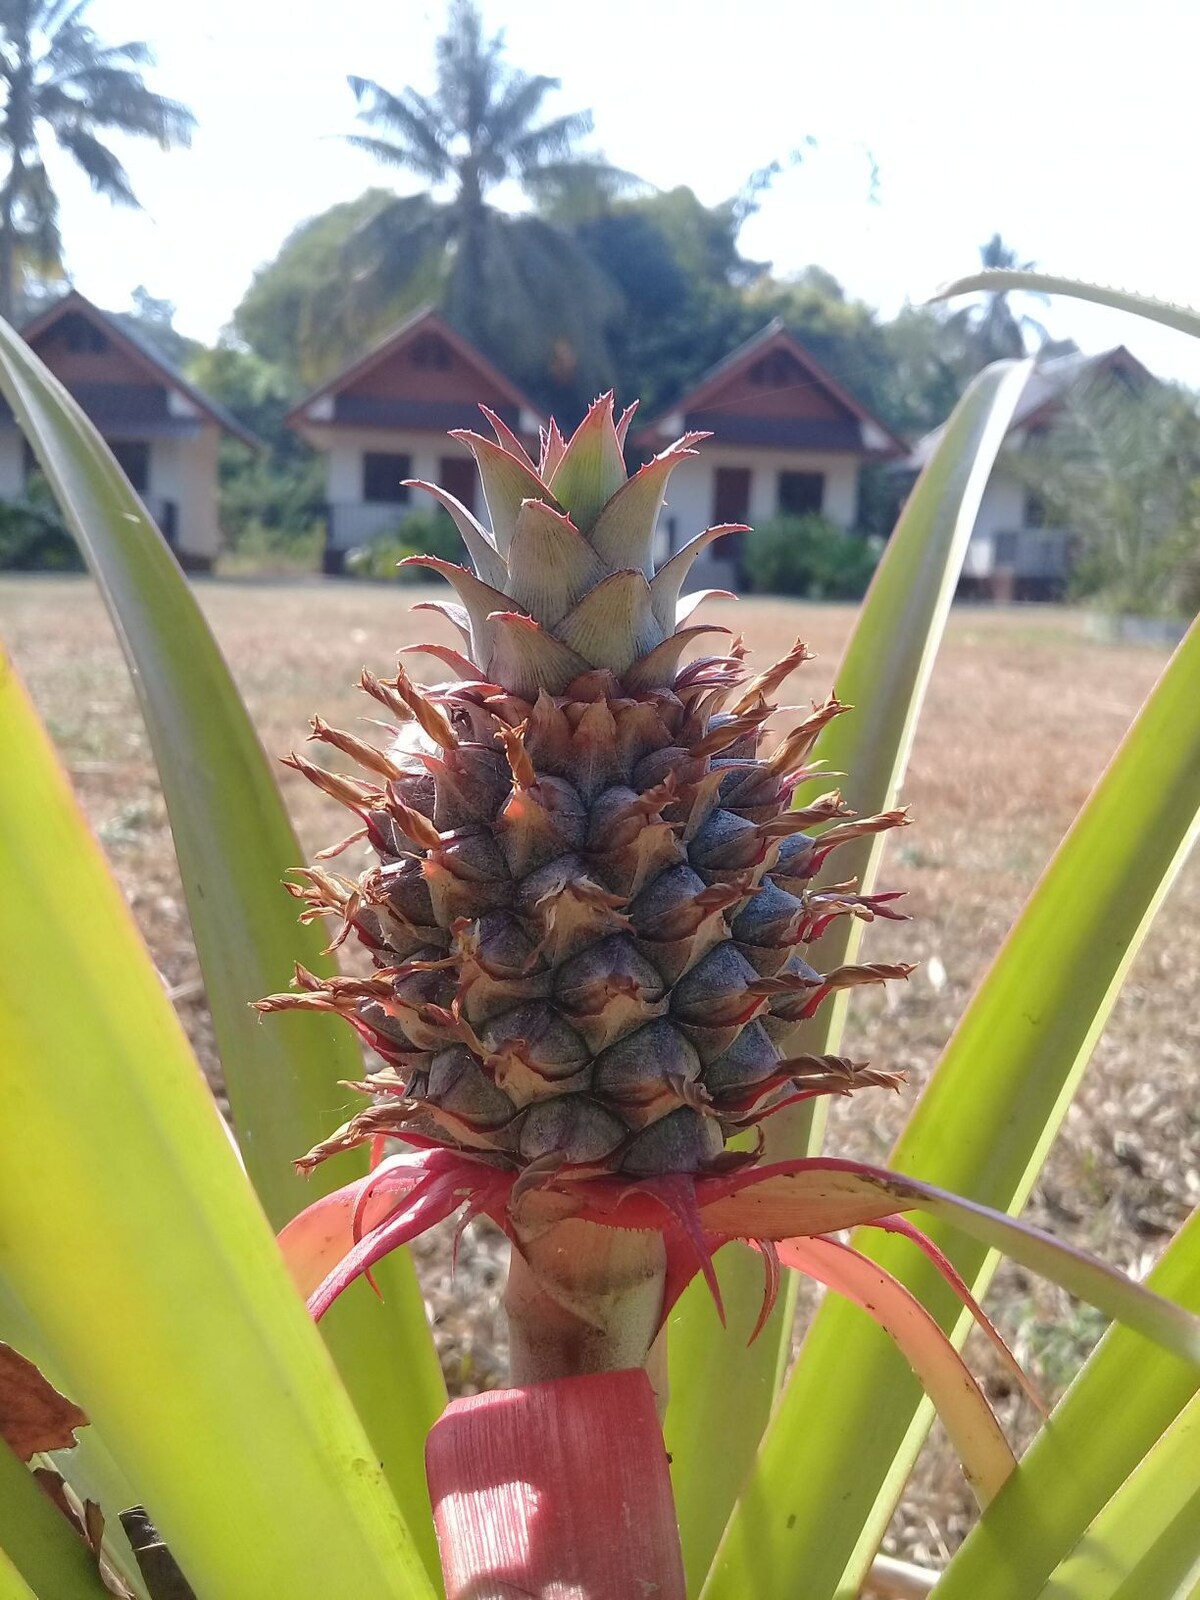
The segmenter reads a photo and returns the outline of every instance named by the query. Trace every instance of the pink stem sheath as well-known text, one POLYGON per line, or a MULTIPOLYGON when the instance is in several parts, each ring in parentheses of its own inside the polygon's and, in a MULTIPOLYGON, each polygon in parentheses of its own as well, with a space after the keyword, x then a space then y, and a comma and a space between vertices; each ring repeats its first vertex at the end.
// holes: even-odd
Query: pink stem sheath
POLYGON ((622 1600, 651 1595, 657 1600, 686 1600, 683 1567, 666 1456, 650 1383, 643 1371, 631 1370, 570 1378, 487 1393, 453 1402, 431 1430, 426 1447, 426 1465, 448 1600, 526 1600, 530 1596, 586 1596, 588 1600, 622 1600))

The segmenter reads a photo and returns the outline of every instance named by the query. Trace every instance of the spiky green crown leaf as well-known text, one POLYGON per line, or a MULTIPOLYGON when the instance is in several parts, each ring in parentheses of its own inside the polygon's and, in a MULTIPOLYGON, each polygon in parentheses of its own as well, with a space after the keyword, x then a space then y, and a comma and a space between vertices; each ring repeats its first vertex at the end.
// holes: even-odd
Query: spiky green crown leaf
POLYGON ((629 477, 622 451, 633 407, 616 419, 611 393, 597 400, 568 442, 553 424, 543 433, 540 459, 536 465, 510 430, 489 412, 496 440, 462 429, 451 435, 473 452, 491 521, 487 529, 467 507, 439 487, 414 479, 409 483, 434 495, 455 521, 475 571, 423 555, 409 559, 441 574, 457 591, 463 610, 470 657, 483 678, 525 698, 535 698, 539 688, 556 695, 582 674, 597 668, 610 670, 621 680, 634 671, 633 688, 645 690, 669 685, 678 667, 681 649, 667 644, 692 607, 681 613, 681 589, 697 556, 717 535, 740 530, 741 524, 708 529, 655 572, 652 557, 654 531, 671 473, 706 435, 689 432, 629 477))

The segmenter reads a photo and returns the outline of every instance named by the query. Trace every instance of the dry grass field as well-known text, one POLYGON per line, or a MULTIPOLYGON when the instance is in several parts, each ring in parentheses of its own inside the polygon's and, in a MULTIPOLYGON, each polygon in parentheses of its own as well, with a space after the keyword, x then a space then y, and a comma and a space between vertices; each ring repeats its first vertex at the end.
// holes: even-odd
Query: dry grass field
MULTIPOLYGON (((879 925, 867 934, 867 959, 914 959, 922 965, 907 985, 856 995, 846 1048, 910 1076, 903 1096, 867 1095, 834 1110, 829 1149, 880 1160, 1004 933, 1165 661, 1165 651, 1091 644, 1077 616, 1063 610, 956 610, 935 674, 905 791, 915 825, 890 840, 882 880, 907 892, 911 923, 879 925)), ((1193 861, 1170 897, 1135 967, 1045 1171, 1032 1208, 1039 1222, 1141 1274, 1200 1194, 1200 1100, 1193 1085, 1200 1046, 1200 862, 1193 861)), ((38 702, 207 1068, 216 1069, 164 812, 127 674, 96 595, 83 578, 0 579, 0 632, 38 702)), ((399 646, 449 634, 442 620, 406 610, 416 593, 383 586, 212 581, 197 590, 269 750, 281 754, 303 738, 314 709, 344 725, 367 709, 352 686, 363 663, 385 672, 399 646)), ((498 1369, 497 1295, 501 1269, 494 1240, 476 1237, 465 1251, 456 1295, 444 1249, 436 1240, 422 1251, 421 1266, 452 1387, 469 1388, 489 1382, 498 1369)), ((1010 1268, 999 1280, 988 1305, 1032 1371, 1051 1393, 1065 1382, 1099 1330, 1096 1317, 1010 1268)), ((794 702, 826 694, 853 610, 760 600, 725 606, 718 620, 745 634, 759 660, 775 659, 799 633, 819 654, 791 684, 794 702)), ((935 1439, 888 1544, 935 1564, 966 1526, 967 1502, 956 1467, 935 1439)), ((316 850, 342 832, 340 815, 295 774, 279 773, 307 850, 316 850)), ((1018 1438, 1029 1423, 994 1375, 989 1387, 1018 1438)))

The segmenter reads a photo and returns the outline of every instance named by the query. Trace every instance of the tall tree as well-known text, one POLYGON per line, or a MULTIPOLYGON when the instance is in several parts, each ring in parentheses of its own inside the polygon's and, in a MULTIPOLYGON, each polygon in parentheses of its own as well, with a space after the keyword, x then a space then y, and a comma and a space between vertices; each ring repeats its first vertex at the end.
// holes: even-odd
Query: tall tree
POLYGON ((1048 526, 1068 529, 1074 544, 1072 580, 1075 593, 1092 595, 1114 612, 1191 617, 1200 605, 1200 417, 1195 396, 1183 388, 1157 381, 1147 382, 1101 373, 1075 390, 1058 425, 1011 457, 1019 474, 1042 502, 1048 526))
POLYGON ((14 305, 15 269, 19 256, 33 248, 43 261, 57 261, 60 251, 57 196, 44 162, 40 141, 44 133, 85 172, 94 191, 116 203, 138 206, 127 172, 101 136, 113 132, 151 138, 164 150, 189 143, 195 118, 185 107, 148 89, 140 69, 153 63, 152 51, 142 42, 105 45, 84 19, 90 0, 0 0, 0 146, 8 157, 8 168, 0 185, 0 315, 11 319, 14 305))
MULTIPOLYGON (((741 221, 734 200, 706 208, 690 188, 683 187, 600 205, 571 224, 574 234, 604 276, 618 287, 622 301, 620 317, 612 319, 608 334, 620 396, 625 402, 639 397, 649 413, 671 400, 768 317, 748 308, 742 291, 765 273, 765 265, 743 259, 736 244, 741 221)), ((549 214, 557 222, 564 214, 557 203, 549 214)))
MULTIPOLYGON (((951 324, 957 324, 963 334, 966 356, 973 370, 978 370, 996 360, 1025 356, 1030 336, 1038 346, 1046 340, 1046 329, 1031 316, 1014 311, 1007 291, 995 291, 986 294, 978 304, 966 308, 951 319, 951 324)), ((1010 269, 1029 271, 1037 267, 1034 261, 1021 261, 1018 252, 1006 244, 997 231, 979 250, 981 265, 986 269, 1010 269)))
POLYGON ((382 163, 421 178, 430 191, 397 198, 368 219, 348 240, 351 303, 361 320, 369 321, 400 296, 432 258, 443 265, 442 307, 461 330, 524 378, 546 389, 607 376, 609 357, 603 329, 614 308, 614 290, 567 231, 536 214, 508 215, 487 198, 505 180, 515 181, 529 195, 569 192, 572 185, 619 185, 625 176, 577 147, 593 126, 589 111, 544 117, 545 103, 560 80, 526 73, 505 62, 503 36, 488 38, 473 0, 452 0, 446 31, 437 43, 435 90, 428 96, 409 86, 395 94, 370 78, 350 78, 366 130, 348 138, 382 163))

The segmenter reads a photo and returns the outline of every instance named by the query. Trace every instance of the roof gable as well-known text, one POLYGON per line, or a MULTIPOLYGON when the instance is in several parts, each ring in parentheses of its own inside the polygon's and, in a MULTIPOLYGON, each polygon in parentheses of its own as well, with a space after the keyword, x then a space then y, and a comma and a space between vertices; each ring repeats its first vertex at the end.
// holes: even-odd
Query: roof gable
POLYGON ((432 308, 424 307, 402 322, 367 352, 313 391, 289 413, 289 423, 324 422, 370 423, 435 429, 477 422, 479 404, 490 406, 517 426, 522 414, 535 425, 541 418, 521 390, 432 308))
POLYGON ((258 438, 223 407, 202 392, 156 349, 133 333, 74 288, 54 304, 26 323, 20 331, 27 344, 68 388, 99 383, 159 388, 177 396, 201 415, 255 450, 262 446, 258 438))
POLYGON ((666 414, 641 434, 647 440, 680 431, 681 426, 712 430, 721 441, 774 447, 848 449, 883 457, 901 455, 907 448, 900 439, 827 372, 777 318, 711 368, 666 414))
MULTIPOLYGON (((1159 380, 1123 345, 1090 356, 1078 351, 1052 358, 1033 367, 1009 425, 1006 437, 1052 428, 1073 394, 1107 375, 1123 379, 1136 385, 1156 384, 1159 380)), ((903 467, 920 471, 931 457, 944 432, 944 423, 920 438, 903 467)))
POLYGON ((1055 417, 1061 413, 1072 395, 1107 377, 1121 379, 1137 386, 1156 382, 1154 375, 1122 344, 1092 356, 1078 352, 1051 359, 1035 369, 1018 404, 1010 430, 1037 429, 1053 425, 1055 417))

